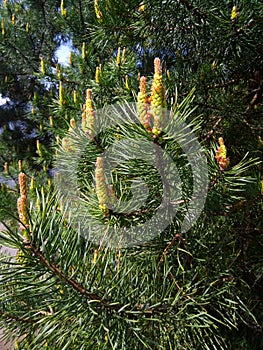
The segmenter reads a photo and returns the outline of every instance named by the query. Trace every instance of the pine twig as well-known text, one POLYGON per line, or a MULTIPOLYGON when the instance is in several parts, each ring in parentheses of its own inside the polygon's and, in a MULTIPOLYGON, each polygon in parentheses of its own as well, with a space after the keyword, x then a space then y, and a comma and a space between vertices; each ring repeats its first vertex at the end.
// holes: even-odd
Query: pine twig
POLYGON ((164 260, 164 259, 168 252, 175 243, 176 241, 181 239, 181 235, 180 234, 176 234, 166 247, 163 252, 161 257, 159 261, 161 264, 164 260))
POLYGON ((33 244, 28 243, 30 244, 27 244, 27 248, 31 250, 40 260, 43 264, 45 266, 50 270, 57 276, 61 278, 65 283, 71 286, 77 291, 84 296, 89 299, 96 300, 106 306, 107 303, 99 296, 94 293, 90 292, 87 292, 83 286, 79 283, 73 279, 69 277, 54 264, 49 262, 43 253, 33 244))
POLYGON ((179 2, 185 6, 188 10, 193 12, 196 15, 202 19, 207 19, 207 17, 208 17, 206 13, 202 12, 199 8, 195 7, 190 1, 186 0, 179 0, 179 2))
POLYGON ((0 310, 0 315, 5 317, 6 318, 13 319, 11 320, 27 323, 35 323, 39 321, 41 320, 38 318, 34 318, 36 319, 30 318, 20 317, 16 315, 11 314, 7 312, 0 310))

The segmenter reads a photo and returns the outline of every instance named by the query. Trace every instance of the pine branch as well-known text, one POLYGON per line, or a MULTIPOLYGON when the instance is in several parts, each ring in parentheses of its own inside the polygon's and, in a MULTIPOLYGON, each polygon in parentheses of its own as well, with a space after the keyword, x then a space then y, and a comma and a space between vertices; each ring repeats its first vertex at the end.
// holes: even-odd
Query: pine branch
POLYGON ((207 19, 208 17, 209 16, 198 8, 193 5, 190 1, 186 0, 179 0, 179 2, 183 4, 188 10, 193 12, 196 15, 202 19, 207 19))
POLYGON ((33 324, 41 320, 40 318, 30 318, 20 317, 16 315, 11 314, 7 312, 0 310, 0 315, 8 319, 9 319, 20 322, 27 323, 33 323, 33 324))
POLYGON ((204 135, 204 140, 207 140, 211 138, 215 130, 221 122, 223 119, 223 117, 219 117, 218 119, 209 131, 205 133, 207 134, 204 135))
POLYGON ((79 293, 89 299, 95 300, 101 303, 105 306, 108 304, 99 296, 93 293, 89 292, 87 292, 83 286, 79 283, 73 279, 69 277, 54 264, 49 262, 45 256, 34 244, 29 243, 25 246, 29 249, 34 253, 36 257, 38 257, 41 262, 45 266, 57 276, 62 279, 65 283, 71 286, 79 293))
POLYGON ((79 9, 80 21, 83 29, 85 27, 85 23, 83 15, 82 5, 82 1, 80 0, 78 0, 78 7, 79 9))
POLYGON ((227 81, 223 83, 213 84, 206 86, 207 89, 215 89, 219 88, 219 89, 230 86, 235 85, 240 82, 241 78, 237 78, 239 79, 232 79, 227 81))
POLYGON ((175 243, 176 241, 180 241, 183 240, 182 236, 180 234, 176 234, 166 247, 163 252, 159 262, 162 263, 164 260, 169 251, 175 243))
POLYGON ((73 279, 69 277, 54 264, 49 262, 43 253, 33 244, 29 242, 24 244, 42 263, 46 267, 53 273, 57 276, 64 282, 69 285, 75 290, 83 296, 90 300, 96 301, 101 304, 99 310, 101 306, 103 309, 115 311, 121 314, 126 314, 128 318, 132 317, 133 318, 137 313, 137 317, 145 316, 152 317, 157 314, 160 314, 176 307, 173 305, 160 303, 155 307, 148 309, 145 304, 138 304, 134 306, 122 305, 103 300, 103 298, 94 293, 86 291, 84 287, 79 283, 73 279))
POLYGON ((41 10, 43 17, 44 24, 44 28, 43 28, 40 40, 40 43, 38 53, 38 57, 41 54, 42 48, 45 38, 46 31, 47 27, 46 15, 45 8, 45 2, 41 1, 41 10))

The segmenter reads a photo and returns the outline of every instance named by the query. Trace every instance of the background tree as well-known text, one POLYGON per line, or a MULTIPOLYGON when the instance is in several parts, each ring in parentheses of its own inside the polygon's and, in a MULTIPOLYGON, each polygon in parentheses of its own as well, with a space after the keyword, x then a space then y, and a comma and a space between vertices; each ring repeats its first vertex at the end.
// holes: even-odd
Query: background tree
MULTIPOLYGON (((25 211, 20 219, 25 227, 17 231, 10 228, 2 236, 3 242, 20 249, 16 262, 2 268, 5 284, 2 290, 2 317, 11 337, 14 330, 25 336, 18 347, 27 348, 51 347, 84 349, 133 348, 225 348, 260 349, 262 345, 262 231, 261 164, 243 159, 248 151, 250 158, 261 158, 262 140, 262 29, 263 7, 260 1, 234 3, 227 1, 137 1, 80 1, 5 1, 1 6, 2 37, 0 45, 3 52, 0 62, 1 76, 0 93, 12 101, 1 107, 1 124, 5 129, 1 136, 2 163, 22 158, 28 182, 35 178, 31 192, 24 194, 20 184, 20 197, 27 195, 31 210, 28 219, 25 211), (63 158, 70 168, 71 157, 65 144, 69 137, 66 132, 82 121, 87 88, 92 89, 92 104, 98 109, 106 105, 124 101, 135 102, 139 86, 138 76, 148 76, 148 92, 153 81, 153 63, 155 57, 160 57, 162 64, 162 81, 166 88, 166 106, 180 112, 192 126, 206 151, 209 162, 209 193, 204 212, 194 227, 185 235, 178 234, 180 216, 150 245, 116 251, 87 241, 70 224, 66 209, 52 195, 50 171, 53 167, 58 141, 64 138, 63 158), (54 56, 56 48, 66 38, 73 49, 67 65, 58 65, 54 56), (215 160, 217 139, 224 137, 230 163, 224 172, 227 160, 221 147, 215 160), (15 150, 10 147, 10 121, 17 125, 15 139, 20 140, 15 150), (191 106, 197 108, 186 118, 183 105, 190 109, 190 98, 184 99, 194 87, 195 98, 191 106), (29 141, 33 149, 26 151, 29 141), (253 318, 248 309, 257 317, 253 318), (253 176, 254 182, 248 181, 253 176), (26 242, 21 239, 24 234, 26 242)), ((89 193, 90 181, 86 174, 94 175, 99 150, 87 147, 87 153, 79 167, 79 180, 85 194, 89 193)), ((112 215, 108 224, 99 206, 98 188, 94 188, 95 193, 88 203, 93 209, 90 219, 100 217, 106 226, 125 219, 112 215)), ((177 160, 178 146, 159 139, 163 147, 170 150, 184 177, 189 178, 183 159, 177 160)), ((108 131, 99 141, 106 149, 116 135, 108 131)), ((160 195, 158 177, 150 170, 153 192, 160 195)), ((121 167, 114 188, 122 181, 130 188, 121 167)), ((130 170, 139 175, 141 167, 136 163, 130 165, 130 170)), ((13 163, 9 171, 16 180, 18 170, 13 163)), ((82 138, 76 133, 76 148, 82 138)), ((132 215, 125 223, 129 225, 135 219, 132 215)), ((139 128, 135 133, 135 139, 143 132, 139 128)), ((128 124, 122 132, 131 133, 128 124)), ((119 190, 119 197, 128 194, 119 190)), ((144 129, 143 138, 149 136, 144 129)), ((185 200, 191 194, 186 191, 185 200)))

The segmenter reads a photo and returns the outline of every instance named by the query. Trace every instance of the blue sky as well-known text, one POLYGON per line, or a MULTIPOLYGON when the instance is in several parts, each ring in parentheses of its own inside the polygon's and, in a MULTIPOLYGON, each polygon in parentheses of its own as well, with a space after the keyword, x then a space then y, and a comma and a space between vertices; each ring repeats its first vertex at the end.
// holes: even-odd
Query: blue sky
MULTIPOLYGON (((56 50, 55 55, 57 57, 58 61, 58 63, 66 65, 67 64, 69 64, 69 59, 70 51, 72 51, 72 47, 71 42, 66 42, 68 43, 61 44, 59 48, 56 50)), ((2 96, 0 93, 0 105, 4 104, 10 99, 6 98, 2 98, 2 96)))
POLYGON ((60 47, 56 50, 55 55, 58 59, 58 63, 63 64, 69 64, 69 57, 70 53, 72 50, 72 44, 70 41, 66 43, 60 45, 60 47))

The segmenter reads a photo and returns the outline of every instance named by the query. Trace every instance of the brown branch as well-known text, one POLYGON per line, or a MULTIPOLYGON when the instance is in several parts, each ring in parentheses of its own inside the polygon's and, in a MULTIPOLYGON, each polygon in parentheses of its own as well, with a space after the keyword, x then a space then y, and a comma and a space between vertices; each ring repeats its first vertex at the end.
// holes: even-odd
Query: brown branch
MULTIPOLYGON (((149 317, 154 315, 157 312, 161 313, 166 312, 168 308, 174 307, 169 305, 160 305, 155 308, 151 309, 147 309, 145 304, 139 304, 125 308, 123 304, 111 304, 107 301, 104 300, 99 296, 94 293, 89 292, 85 290, 85 289, 81 284, 69 277, 56 266, 48 261, 44 254, 34 245, 29 242, 24 245, 35 254, 35 256, 39 258, 43 265, 45 266, 57 276, 63 280, 66 283, 71 286, 79 293, 88 299, 96 300, 100 303, 102 308, 118 312, 120 313, 125 312, 128 317, 134 317, 134 311, 136 310, 149 317)), ((30 318, 27 322, 35 322, 35 320, 30 321, 30 318)), ((19 320, 15 315, 13 318, 19 320)), ((22 317, 20 320, 23 320, 22 317)))
POLYGON ((222 121, 223 117, 220 117, 212 127, 205 135, 206 135, 204 139, 204 140, 208 140, 211 136, 212 137, 213 134, 215 130, 220 123, 222 121))
POLYGON ((186 242, 182 235, 180 234, 176 234, 171 241, 166 247, 163 252, 161 257, 159 261, 159 263, 161 263, 165 260, 164 259, 168 253, 168 252, 175 243, 177 240, 182 246, 182 248, 186 251, 184 252, 186 255, 186 259, 190 267, 192 264, 192 259, 191 255, 187 252, 186 246, 186 242))
POLYGON ((38 318, 34 319, 30 318, 20 317, 16 315, 11 314, 7 312, 0 310, 0 315, 13 320, 16 321, 28 323, 35 323, 39 321, 41 320, 38 318))
POLYGON ((185 6, 188 10, 193 12, 196 15, 202 19, 206 19, 208 18, 207 14, 203 12, 198 8, 193 5, 190 1, 186 0, 179 0, 179 2, 185 6))
MULTIPOLYGON (((198 305, 198 302, 190 296, 184 292, 183 288, 181 287, 175 279, 174 274, 173 276, 172 272, 169 272, 169 274, 172 280, 177 288, 182 294, 182 296, 186 299, 191 300, 193 303, 198 305)), ((199 304, 199 305, 203 311, 205 311, 207 314, 207 311, 205 307, 203 305, 199 304)))
POLYGON ((163 262, 165 257, 170 249, 175 243, 178 239, 179 241, 181 236, 180 234, 176 234, 166 247, 163 252, 161 257, 159 261, 161 263, 163 262))
POLYGON ((50 270, 57 276, 62 279, 65 283, 71 286, 82 295, 89 299, 95 300, 101 303, 105 306, 107 306, 107 302, 102 299, 102 297, 101 297, 96 294, 91 292, 87 292, 83 286, 81 284, 69 277, 54 264, 50 263, 42 252, 38 249, 34 246, 36 245, 28 243, 27 248, 31 250, 40 260, 43 264, 45 266, 50 270))

